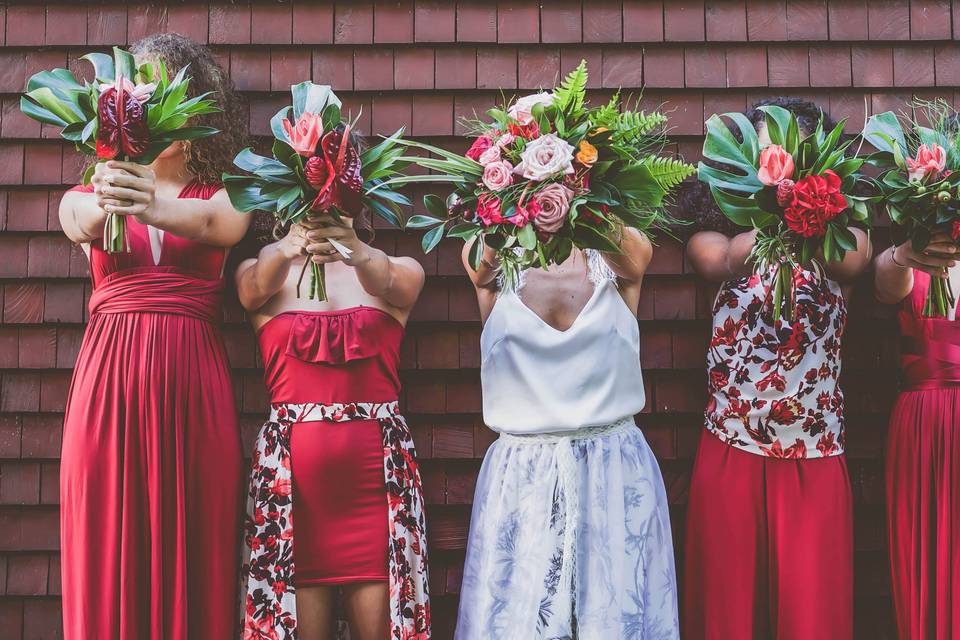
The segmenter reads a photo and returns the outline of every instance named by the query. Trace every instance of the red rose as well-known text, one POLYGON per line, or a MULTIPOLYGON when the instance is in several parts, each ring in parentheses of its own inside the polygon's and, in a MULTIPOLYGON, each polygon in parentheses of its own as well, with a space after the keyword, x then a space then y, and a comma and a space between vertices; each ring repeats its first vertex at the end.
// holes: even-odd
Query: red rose
POLYGON ((486 227, 501 223, 506 220, 501 213, 501 201, 491 194, 485 193, 479 196, 476 213, 478 217, 486 227))
POLYGON ((828 222, 841 213, 847 206, 846 198, 840 192, 841 180, 837 174, 831 170, 827 170, 823 175, 808 176, 796 182, 789 205, 784 212, 784 219, 789 229, 804 238, 821 237, 825 234, 828 222))
POLYGON ((538 200, 532 199, 525 204, 516 206, 514 215, 507 219, 518 228, 524 228, 530 221, 535 220, 542 210, 538 200))
POLYGON ((480 155, 492 146, 492 141, 490 137, 484 135, 475 139, 472 145, 465 154, 465 156, 476 161, 479 159, 480 155))
POLYGON ((532 120, 528 124, 522 125, 512 122, 508 124, 508 132, 516 137, 523 138, 527 140, 531 140, 540 136, 540 131, 538 122, 536 120, 532 120))

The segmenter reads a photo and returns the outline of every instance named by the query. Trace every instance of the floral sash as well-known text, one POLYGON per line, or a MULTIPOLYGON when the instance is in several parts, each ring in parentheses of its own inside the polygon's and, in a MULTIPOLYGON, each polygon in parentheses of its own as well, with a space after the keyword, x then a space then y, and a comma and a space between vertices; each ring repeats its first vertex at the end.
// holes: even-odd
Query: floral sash
POLYGON ((261 429, 253 455, 245 538, 249 553, 242 572, 246 580, 243 640, 297 640, 297 628, 293 552, 292 476, 290 460, 290 434, 292 425, 298 422, 325 421, 378 420, 383 437, 385 487, 389 522, 389 583, 391 622, 391 640, 428 640, 430 636, 430 608, 428 590, 425 521, 422 485, 410 431, 398 410, 396 402, 386 403, 314 404, 278 404, 272 406, 270 419, 261 429))

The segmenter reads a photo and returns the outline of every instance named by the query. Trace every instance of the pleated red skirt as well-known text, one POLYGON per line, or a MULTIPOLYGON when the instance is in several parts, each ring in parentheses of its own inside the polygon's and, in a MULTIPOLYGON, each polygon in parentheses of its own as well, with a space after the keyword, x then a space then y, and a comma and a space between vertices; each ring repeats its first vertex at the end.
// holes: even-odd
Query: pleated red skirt
POLYGON ((912 640, 948 640, 960 638, 960 387, 902 392, 891 414, 886 471, 892 585, 900 637, 912 640))
POLYGON ((852 636, 853 566, 852 495, 844 456, 802 460, 773 459, 739 450, 704 430, 697 455, 691 485, 687 519, 686 572, 682 637, 686 640, 850 640, 852 636))

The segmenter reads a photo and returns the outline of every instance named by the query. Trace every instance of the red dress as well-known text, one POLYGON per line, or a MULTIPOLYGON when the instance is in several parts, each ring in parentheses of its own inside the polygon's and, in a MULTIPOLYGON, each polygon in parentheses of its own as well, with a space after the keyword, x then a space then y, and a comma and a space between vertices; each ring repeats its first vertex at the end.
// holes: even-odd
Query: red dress
MULTIPOLYGON (((384 492, 383 449, 379 423, 374 419, 343 422, 295 422, 291 431, 292 484, 298 543, 294 548, 297 586, 304 586, 387 579, 387 505, 384 492)), ((273 404, 376 402, 381 403, 397 401, 400 389, 398 374, 400 345, 405 329, 391 315, 371 307, 330 312, 288 312, 277 315, 260 329, 259 338, 269 395, 273 404)))
POLYGON ((922 311, 930 280, 929 274, 914 270, 915 285, 899 312, 904 387, 894 407, 890 421, 886 470, 892 585, 900 637, 915 640, 960 638, 960 322, 943 319, 923 318, 922 311))
POLYGON ((244 640, 294 640, 296 626, 296 588, 366 581, 388 581, 392 640, 426 640, 431 635, 427 581, 425 520, 422 487, 410 431, 397 408, 400 386, 398 371, 404 327, 388 313, 370 306, 332 311, 294 311, 278 314, 258 331, 267 387, 271 398, 271 417, 261 430, 253 452, 246 539, 249 550, 244 570, 246 581, 244 640))
MULTIPOLYGON (((131 253, 107 255, 98 242, 91 243, 90 262, 94 289, 89 304, 90 317, 70 388, 63 435, 61 474, 61 534, 64 637, 68 640, 224 640, 235 637, 238 535, 241 521, 242 457, 229 368, 219 328, 224 250, 165 233, 158 265, 154 264, 147 228, 132 218, 127 220, 131 253)), ((179 197, 208 199, 221 187, 196 183, 186 186, 179 197)))

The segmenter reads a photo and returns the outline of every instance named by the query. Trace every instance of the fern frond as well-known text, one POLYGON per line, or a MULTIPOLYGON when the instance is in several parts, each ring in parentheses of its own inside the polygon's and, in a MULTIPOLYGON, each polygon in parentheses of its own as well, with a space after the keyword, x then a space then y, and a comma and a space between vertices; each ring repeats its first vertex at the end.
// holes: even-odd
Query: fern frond
POLYGON ((647 167, 660 186, 666 190, 672 189, 681 183, 682 181, 696 172, 696 167, 673 158, 651 156, 644 161, 647 167))
POLYGON ((668 122, 668 117, 658 112, 647 113, 642 111, 638 112, 630 111, 624 111, 620 116, 618 124, 618 128, 624 140, 634 140, 642 136, 648 135, 657 130, 662 128, 668 122))
POLYGON ((554 91, 555 104, 560 112, 567 113, 573 113, 583 108, 586 87, 588 79, 586 60, 582 60, 577 68, 572 71, 554 91))

